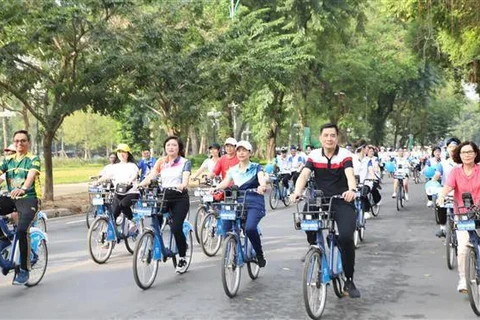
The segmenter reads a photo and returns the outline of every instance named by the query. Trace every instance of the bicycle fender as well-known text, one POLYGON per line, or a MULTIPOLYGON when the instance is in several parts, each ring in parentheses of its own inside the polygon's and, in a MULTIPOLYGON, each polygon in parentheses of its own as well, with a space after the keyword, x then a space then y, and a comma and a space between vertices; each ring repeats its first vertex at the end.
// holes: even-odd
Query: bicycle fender
POLYGON ((31 246, 34 251, 36 251, 38 248, 39 244, 41 241, 42 240, 46 240, 44 241, 48 242, 48 236, 44 232, 39 229, 35 227, 31 227, 30 230, 30 236, 31 246))
POLYGON ((42 211, 39 211, 37 214, 37 220, 38 220, 42 218, 46 220, 48 220, 48 218, 46 214, 42 211))
POLYGON ((189 221, 184 221, 183 226, 183 231, 186 237, 188 236, 188 233, 192 230, 192 226, 189 221))

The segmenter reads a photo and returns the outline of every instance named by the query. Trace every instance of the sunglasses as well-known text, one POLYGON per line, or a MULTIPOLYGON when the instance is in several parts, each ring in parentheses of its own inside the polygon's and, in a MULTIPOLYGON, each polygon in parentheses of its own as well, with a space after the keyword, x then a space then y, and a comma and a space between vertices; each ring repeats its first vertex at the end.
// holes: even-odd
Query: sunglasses
POLYGON ((20 140, 15 140, 12 142, 17 143, 25 143, 29 140, 25 139, 18 139, 20 140))

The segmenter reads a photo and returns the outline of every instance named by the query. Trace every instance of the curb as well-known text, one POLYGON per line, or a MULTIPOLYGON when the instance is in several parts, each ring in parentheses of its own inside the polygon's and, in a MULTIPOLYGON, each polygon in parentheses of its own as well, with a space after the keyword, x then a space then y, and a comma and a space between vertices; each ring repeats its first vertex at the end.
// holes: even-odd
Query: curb
POLYGON ((40 211, 44 212, 47 216, 47 218, 65 217, 66 216, 76 215, 79 214, 69 209, 63 208, 58 208, 54 209, 44 209, 40 211))

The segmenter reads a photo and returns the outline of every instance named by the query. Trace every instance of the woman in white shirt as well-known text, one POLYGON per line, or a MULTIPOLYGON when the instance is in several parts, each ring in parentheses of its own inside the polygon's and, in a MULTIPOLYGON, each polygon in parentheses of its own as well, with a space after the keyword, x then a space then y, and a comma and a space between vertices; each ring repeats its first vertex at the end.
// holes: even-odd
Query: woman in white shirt
POLYGON ((187 244, 186 238, 183 232, 183 224, 189 211, 190 203, 187 187, 191 171, 191 162, 184 157, 184 145, 178 137, 174 136, 169 136, 164 143, 164 147, 166 155, 163 159, 158 159, 150 173, 138 186, 148 186, 153 178, 159 176, 159 183, 165 188, 175 188, 176 190, 169 189, 165 191, 166 209, 170 212, 172 219, 171 230, 175 238, 180 258, 177 264, 176 272, 183 274, 188 266, 185 256, 186 256, 187 244))
POLYGON ((135 160, 131 154, 129 146, 125 144, 119 144, 117 148, 117 156, 120 162, 112 165, 96 183, 100 183, 104 181, 111 180, 116 190, 112 205, 112 211, 116 219, 122 211, 126 217, 130 220, 134 217, 131 209, 132 201, 139 198, 139 194, 136 188, 138 173, 139 170, 135 160), (126 192, 118 192, 123 188, 126 192))
POLYGON ((220 157, 220 152, 221 146, 217 143, 213 143, 209 148, 210 156, 206 159, 204 161, 201 166, 192 178, 194 181, 201 174, 202 174, 206 169, 208 173, 212 173, 215 166, 217 162, 220 157))

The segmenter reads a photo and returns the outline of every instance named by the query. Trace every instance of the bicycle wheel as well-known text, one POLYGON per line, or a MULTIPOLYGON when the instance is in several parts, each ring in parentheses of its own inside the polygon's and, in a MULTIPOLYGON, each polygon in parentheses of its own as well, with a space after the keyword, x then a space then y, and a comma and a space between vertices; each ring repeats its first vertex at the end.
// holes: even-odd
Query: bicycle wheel
POLYGON ((211 257, 216 255, 219 250, 221 246, 222 240, 221 235, 217 235, 217 219, 215 213, 208 213, 203 220, 200 231, 200 243, 203 251, 207 256, 211 257))
POLYGON ((198 208, 195 218, 194 224, 193 224, 195 236, 197 243, 201 244, 201 240, 200 239, 201 235, 200 235, 202 223, 207 214, 206 208, 203 206, 202 206, 198 208))
POLYGON ((257 263, 252 261, 253 262, 247 262, 247 270, 250 278, 253 280, 257 279, 259 275, 260 269, 260 268, 257 263))
POLYGON ((303 292, 304 302, 308 315, 313 319, 319 319, 321 316, 325 308, 327 296, 327 284, 322 282, 322 252, 317 248, 311 248, 306 254, 303 275, 303 292))
POLYGON ((189 266, 190 266, 193 255, 193 232, 194 231, 190 230, 186 238, 187 245, 185 259, 187 261, 187 265, 184 271, 182 272, 178 272, 182 274, 188 271, 189 266))
POLYGON ((359 228, 361 229, 359 231, 358 229, 359 239, 362 243, 364 240, 365 232, 365 228, 364 226, 359 228))
POLYGON ((284 187, 283 189, 284 193, 283 197, 282 198, 282 202, 284 203, 285 207, 288 207, 291 203, 289 195, 289 190, 284 187))
POLYGON ((90 228, 91 224, 91 223, 96 217, 96 209, 93 205, 86 213, 86 222, 87 228, 90 228))
POLYGON ((403 195, 402 194, 402 186, 400 186, 400 182, 397 187, 396 204, 397 211, 399 211, 401 206, 401 200, 403 195))
POLYGON ((101 264, 106 262, 110 256, 113 250, 114 245, 114 241, 107 241, 108 219, 103 217, 98 217, 92 224, 89 230, 88 235, 88 243, 89 253, 92 258, 96 263, 101 264))
POLYGON ((43 238, 39 243, 37 250, 31 252, 31 268, 29 276, 29 279, 25 285, 28 287, 36 286, 42 279, 46 271, 47 266, 48 262, 48 250, 46 241, 43 238))
POLYGON ((228 297, 233 298, 237 294, 240 284, 241 275, 241 271, 240 267, 238 263, 237 241, 233 235, 229 235, 224 242, 222 258, 223 263, 221 273, 223 287, 225 292, 228 297))
MULTIPOLYGON (((380 211, 380 206, 377 204, 370 206, 370 210, 371 214, 375 217, 377 217, 380 211)), ((369 195, 369 199, 370 203, 373 203, 373 201, 371 193, 369 195)))
POLYGON ((452 270, 455 268, 457 259, 456 254, 456 249, 454 246, 453 242, 452 231, 448 221, 447 226, 445 232, 446 230, 446 255, 447 265, 448 269, 452 270))
POLYGON ((279 187, 276 185, 275 184, 272 188, 272 189, 269 196, 269 202, 270 206, 272 209, 276 209, 278 205, 279 199, 279 187))
POLYGON ((148 230, 141 235, 136 244, 133 256, 133 271, 134 279, 137 285, 144 290, 150 288, 155 280, 158 270, 158 265, 159 261, 153 259, 154 245, 154 234, 152 230, 148 230))
POLYGON ((356 230, 355 228, 354 235, 354 247, 357 248, 359 247, 359 231, 360 233, 358 226, 356 230))
POLYGON ((338 275, 338 276, 332 279, 334 291, 336 296, 339 298, 343 298, 346 294, 343 289, 344 287, 345 279, 343 275, 338 275))
POLYGON ((140 235, 142 230, 143 230, 143 219, 142 219, 137 222, 134 230, 130 230, 128 220, 126 221, 123 232, 126 236, 124 240, 127 251, 132 254, 134 253, 135 245, 136 242, 140 235))
POLYGON ((42 218, 37 219, 37 222, 36 227, 45 233, 47 233, 47 226, 45 218, 42 217, 42 218))
POLYGON ((474 248, 469 247, 466 258, 466 281, 469 300, 473 311, 477 316, 480 316, 480 298, 479 281, 477 273, 477 266, 478 268, 477 261, 476 252, 474 248))

